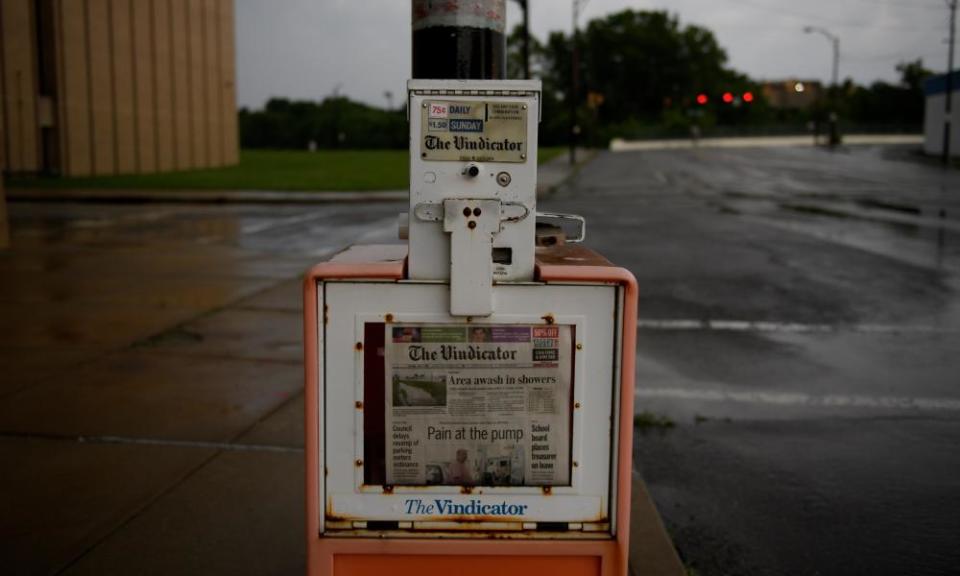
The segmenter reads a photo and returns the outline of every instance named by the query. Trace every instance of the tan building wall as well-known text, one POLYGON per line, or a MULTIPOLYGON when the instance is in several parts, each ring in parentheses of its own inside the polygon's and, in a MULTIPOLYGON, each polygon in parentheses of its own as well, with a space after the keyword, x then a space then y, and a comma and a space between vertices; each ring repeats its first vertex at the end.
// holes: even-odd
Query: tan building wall
POLYGON ((821 83, 815 80, 789 79, 788 80, 770 81, 762 84, 762 91, 766 101, 772 108, 781 109, 806 109, 818 102, 825 94, 821 83))
POLYGON ((234 0, 1 0, 0 5, 0 120, 5 135, 4 162, 9 172, 49 172, 75 176, 166 171, 233 164, 239 159, 235 83, 234 0))
POLYGON ((10 243, 9 224, 8 220, 6 200, 4 189, 4 184, 2 174, 4 156, 3 152, 4 144, 4 135, 3 126, 0 124, 0 249, 8 248, 10 243))

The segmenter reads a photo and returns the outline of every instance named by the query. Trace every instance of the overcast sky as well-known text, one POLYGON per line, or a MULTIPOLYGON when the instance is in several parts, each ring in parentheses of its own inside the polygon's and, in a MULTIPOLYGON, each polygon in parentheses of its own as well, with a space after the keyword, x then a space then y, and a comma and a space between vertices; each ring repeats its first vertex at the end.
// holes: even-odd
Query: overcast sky
MULTIPOLYGON (((623 9, 665 9, 679 16, 682 24, 697 24, 711 29, 729 56, 729 66, 760 80, 796 77, 830 80, 831 52, 829 43, 823 36, 803 34, 804 25, 821 26, 841 36, 841 78, 850 77, 859 83, 896 79, 895 63, 920 57, 928 68, 941 72, 946 68, 948 11, 943 0, 707 0, 589 0, 580 23, 623 9)), ((395 105, 404 98, 405 83, 410 74, 410 1, 404 0, 236 0, 238 98, 240 106, 259 107, 271 96, 319 100, 335 92, 379 106, 386 105, 385 91, 392 92, 395 105)), ((571 0, 530 0, 532 33, 542 40, 551 30, 571 30, 571 0)), ((508 29, 520 20, 519 11, 509 0, 508 29)))

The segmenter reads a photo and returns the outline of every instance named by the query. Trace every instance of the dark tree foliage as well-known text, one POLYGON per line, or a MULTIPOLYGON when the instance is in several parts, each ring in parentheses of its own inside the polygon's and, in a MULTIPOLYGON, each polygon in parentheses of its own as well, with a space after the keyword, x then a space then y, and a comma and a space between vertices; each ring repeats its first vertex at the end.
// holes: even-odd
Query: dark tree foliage
MULTIPOLYGON (((760 84, 727 67, 727 56, 711 31, 698 26, 680 24, 678 18, 666 12, 627 10, 590 21, 577 36, 580 88, 576 95, 576 120, 582 131, 581 142, 604 147, 614 137, 687 136, 695 125, 708 134, 727 133, 797 131, 812 120, 823 121, 833 108, 839 112, 841 124, 872 125, 917 129, 922 123, 924 110, 923 82, 930 74, 920 60, 899 64, 900 84, 879 82, 865 88, 849 81, 807 110, 772 110, 764 100, 760 84), (709 104, 699 105, 695 100, 698 94, 708 94, 709 104), (736 95, 735 103, 722 102, 724 92, 736 95), (746 91, 754 96, 749 104, 740 99, 746 91)), ((382 110, 340 97, 330 97, 319 103, 274 98, 260 111, 240 110, 241 144, 247 148, 307 148, 312 141, 320 148, 407 148, 408 128, 404 110, 382 110)), ((573 38, 568 34, 553 31, 544 42, 530 36, 531 73, 543 83, 540 145, 566 144, 569 138, 572 90, 573 38)), ((510 78, 523 77, 522 30, 518 25, 508 37, 507 71, 510 78)))
MULTIPOLYGON (((597 144, 616 136, 635 136, 652 128, 686 132, 692 124, 711 125, 717 122, 762 122, 767 116, 758 87, 746 77, 726 68, 727 56, 710 31, 698 26, 681 26, 677 18, 665 12, 625 10, 590 22, 578 36, 580 89, 578 96, 578 122, 583 128, 588 141, 597 144), (717 106, 699 107, 693 102, 698 93, 708 93, 716 100, 727 90, 738 95, 750 90, 757 98, 750 106, 717 106)), ((539 73, 544 83, 545 116, 554 99, 558 105, 556 114, 542 130, 542 139, 550 144, 566 141, 568 131, 572 75, 572 37, 558 32, 550 35, 545 45, 537 46, 541 63, 539 73)))
POLYGON ((848 121, 859 124, 872 124, 906 126, 918 126, 923 123, 925 99, 922 82, 933 73, 923 67, 922 60, 897 64, 896 70, 901 74, 901 82, 895 85, 884 82, 875 82, 869 87, 856 86, 849 81, 844 85, 842 96, 842 109, 848 121))
POLYGON ((295 101, 279 98, 270 99, 263 110, 253 111, 241 109, 239 115, 241 146, 247 148, 305 149, 313 142, 319 148, 369 149, 404 148, 408 145, 408 127, 404 110, 383 110, 352 101, 344 97, 330 97, 319 103, 308 101, 295 101))

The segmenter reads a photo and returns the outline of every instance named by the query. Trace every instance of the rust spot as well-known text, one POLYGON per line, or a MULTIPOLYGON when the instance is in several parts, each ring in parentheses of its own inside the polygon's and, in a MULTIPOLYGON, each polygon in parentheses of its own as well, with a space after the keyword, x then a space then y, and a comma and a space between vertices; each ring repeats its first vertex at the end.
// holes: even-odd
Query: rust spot
POLYGON ((328 521, 334 521, 334 522, 347 520, 339 515, 333 513, 332 500, 327 499, 325 507, 325 519, 328 521))
POLYGON ((546 322, 546 324, 551 325, 555 323, 555 319, 552 313, 549 313, 541 317, 546 322))
POLYGON ((385 494, 392 494, 394 491, 394 487, 391 485, 383 485, 382 488, 382 492, 385 494))
POLYGON ((362 351, 363 349, 363 343, 361 342, 357 342, 355 345, 355 350, 358 351, 362 351))
POLYGON ((473 487, 469 486, 461 486, 460 489, 460 493, 462 494, 466 494, 468 495, 473 493, 473 487))
POLYGON ((543 486, 542 489, 543 494, 548 496, 552 494, 552 487, 550 486, 543 486))
POLYGON ((323 313, 323 318, 324 324, 328 324, 329 322, 329 305, 324 304, 324 308, 323 313))
POLYGON ((393 323, 394 319, 394 317, 392 313, 387 313, 384 318, 386 324, 387 323, 393 323))
POLYGON ((355 462, 355 466, 359 467, 363 466, 363 460, 359 459, 358 458, 355 462))
POLYGON ((577 461, 573 461, 572 463, 573 467, 578 467, 579 465, 577 461))
POLYGON ((361 401, 356 401, 355 403, 355 407, 358 409, 363 409, 363 402, 361 401))
POLYGON ((574 407, 577 409, 581 408, 581 403, 576 401, 574 407))

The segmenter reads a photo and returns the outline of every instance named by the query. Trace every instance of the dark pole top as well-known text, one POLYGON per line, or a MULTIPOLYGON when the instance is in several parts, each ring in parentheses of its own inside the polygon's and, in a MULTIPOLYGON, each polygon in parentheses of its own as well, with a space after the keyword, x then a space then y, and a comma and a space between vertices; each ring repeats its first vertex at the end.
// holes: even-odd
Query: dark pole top
POLYGON ((506 0, 412 0, 413 56, 413 79, 504 79, 506 72, 506 0))

